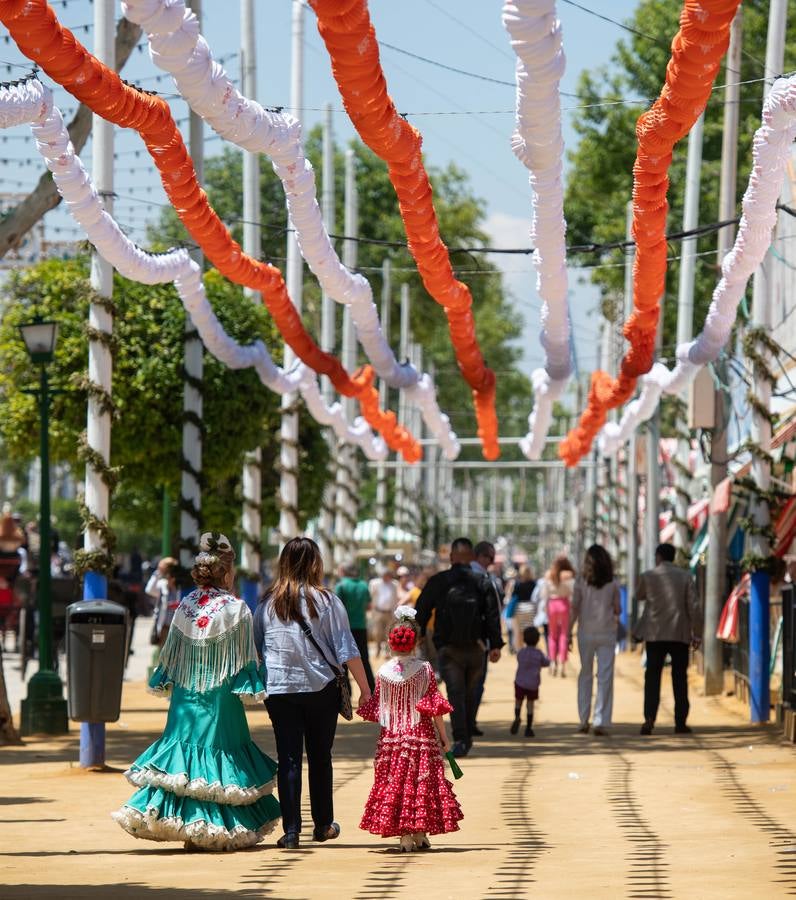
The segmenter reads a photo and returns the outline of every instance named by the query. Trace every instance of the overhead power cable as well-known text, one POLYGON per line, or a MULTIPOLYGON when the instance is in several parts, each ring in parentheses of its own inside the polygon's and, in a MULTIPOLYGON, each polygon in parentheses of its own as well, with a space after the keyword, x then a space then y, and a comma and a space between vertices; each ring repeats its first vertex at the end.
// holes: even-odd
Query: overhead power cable
MULTIPOLYGON (((668 53, 671 49, 670 43, 656 36, 644 32, 632 26, 598 12, 573 0, 562 0, 562 2, 603 21, 644 39, 664 48, 668 53)), ((742 47, 742 52, 745 57, 760 66, 763 71, 765 71, 765 63, 759 59, 747 50, 742 47)), ((727 70, 733 72, 733 74, 741 74, 732 70, 727 70)))

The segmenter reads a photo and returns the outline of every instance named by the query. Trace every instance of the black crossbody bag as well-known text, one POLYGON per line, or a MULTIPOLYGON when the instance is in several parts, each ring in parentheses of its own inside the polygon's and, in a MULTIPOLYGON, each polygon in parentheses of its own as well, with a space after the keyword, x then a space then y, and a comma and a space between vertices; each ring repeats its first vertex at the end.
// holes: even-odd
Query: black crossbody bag
POLYGON ((349 721, 353 719, 353 710, 350 685, 348 679, 346 666, 339 667, 331 662, 322 648, 313 635, 310 627, 303 616, 299 616, 298 622, 305 635, 331 669, 335 677, 339 691, 339 714, 345 719, 349 721))

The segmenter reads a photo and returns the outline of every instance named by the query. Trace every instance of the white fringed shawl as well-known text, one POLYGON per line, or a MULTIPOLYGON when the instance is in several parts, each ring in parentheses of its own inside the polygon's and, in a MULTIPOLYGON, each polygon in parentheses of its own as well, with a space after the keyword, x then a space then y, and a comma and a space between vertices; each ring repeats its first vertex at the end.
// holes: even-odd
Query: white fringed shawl
POLYGON ((392 732, 398 732, 420 723, 420 715, 416 706, 429 688, 428 666, 424 661, 411 657, 396 657, 383 665, 378 671, 380 698, 378 715, 380 725, 392 732))
POLYGON ((173 682, 185 689, 202 693, 214 689, 256 660, 251 614, 245 603, 226 592, 215 588, 201 588, 192 592, 181 601, 173 619, 166 642, 161 652, 159 664, 173 682))

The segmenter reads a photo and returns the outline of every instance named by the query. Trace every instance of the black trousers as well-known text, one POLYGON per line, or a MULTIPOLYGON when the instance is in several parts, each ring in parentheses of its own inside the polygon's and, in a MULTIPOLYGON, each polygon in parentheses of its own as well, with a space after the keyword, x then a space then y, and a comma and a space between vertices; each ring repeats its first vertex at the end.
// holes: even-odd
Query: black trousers
POLYGON ((438 656, 440 671, 445 684, 449 703, 453 708, 451 715, 452 728, 454 741, 471 742, 478 702, 479 689, 485 663, 485 656, 482 646, 475 644, 469 647, 442 646, 438 648, 438 656))
POLYGON ((483 697, 488 669, 488 664, 489 650, 483 652, 484 655, 483 667, 476 692, 475 703, 475 707, 473 717, 474 724, 477 724, 478 711, 483 697))
POLYGON ((333 780, 332 751, 339 709, 339 690, 334 679, 322 691, 268 696, 265 702, 274 730, 278 760, 277 780, 284 832, 301 832, 302 766, 305 746, 307 755, 311 813, 316 829, 322 829, 333 823, 333 780))
MULTIPOLYGON (((360 654, 369 688, 373 691, 375 685, 375 681, 369 660, 369 656, 367 634, 367 629, 350 629, 360 654)), ((349 677, 349 683, 352 678, 349 677)))
POLYGON ((678 641, 651 641, 646 643, 646 663, 644 693, 644 719, 652 722, 656 720, 660 700, 661 678, 666 656, 670 655, 672 684, 675 704, 675 725, 685 725, 689 711, 687 672, 689 657, 689 644, 678 641))

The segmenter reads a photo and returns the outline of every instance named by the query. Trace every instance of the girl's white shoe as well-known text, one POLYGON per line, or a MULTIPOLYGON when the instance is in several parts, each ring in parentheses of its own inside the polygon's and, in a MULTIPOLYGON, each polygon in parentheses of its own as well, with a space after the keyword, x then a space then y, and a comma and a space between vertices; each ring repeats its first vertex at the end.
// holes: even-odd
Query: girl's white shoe
POLYGON ((431 845, 428 837, 425 832, 417 832, 412 835, 415 849, 420 850, 430 849, 431 845))
POLYGON ((412 834, 406 834, 401 836, 400 841, 400 846, 401 852, 413 852, 416 848, 414 837, 412 834))

